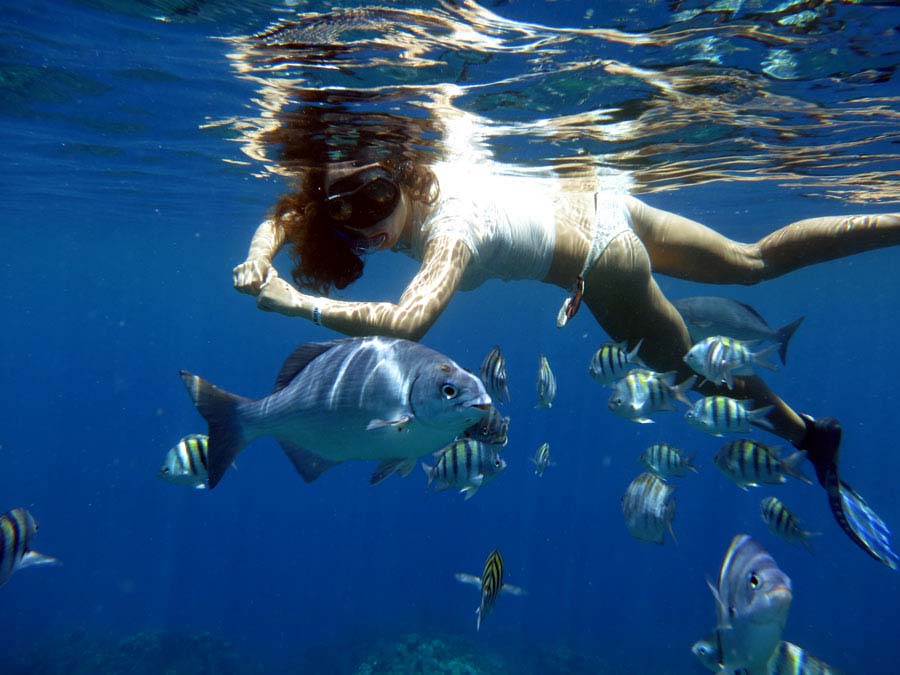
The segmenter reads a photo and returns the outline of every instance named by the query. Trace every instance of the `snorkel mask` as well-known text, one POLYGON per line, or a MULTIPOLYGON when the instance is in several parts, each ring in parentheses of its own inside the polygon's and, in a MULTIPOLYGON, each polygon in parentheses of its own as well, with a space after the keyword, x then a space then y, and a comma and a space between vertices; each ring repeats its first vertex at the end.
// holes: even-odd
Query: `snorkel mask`
POLYGON ((354 254, 361 255, 377 249, 384 243, 385 234, 372 238, 366 237, 365 231, 391 215, 396 208, 400 195, 399 189, 388 171, 380 166, 372 166, 353 173, 338 180, 329 187, 325 203, 326 214, 340 237, 352 243, 354 254))

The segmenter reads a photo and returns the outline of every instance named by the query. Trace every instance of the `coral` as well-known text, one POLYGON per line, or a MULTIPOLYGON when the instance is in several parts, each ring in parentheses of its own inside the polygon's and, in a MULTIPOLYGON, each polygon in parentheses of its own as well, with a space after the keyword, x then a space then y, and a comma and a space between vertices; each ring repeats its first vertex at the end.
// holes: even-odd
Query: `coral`
POLYGON ((93 675, 100 672, 109 675, 260 675, 265 671, 261 666, 247 663, 246 659, 239 658, 226 642, 207 633, 194 634, 148 631, 135 634, 120 640, 106 640, 93 637, 81 630, 39 644, 29 652, 18 657, 13 664, 11 674, 16 675, 93 675))
POLYGON ((355 671, 355 675, 374 675, 380 673, 391 673, 397 675, 429 674, 442 675, 497 675, 511 672, 500 657, 475 646, 462 638, 450 636, 427 636, 416 634, 408 634, 397 639, 379 641, 373 645, 355 671))

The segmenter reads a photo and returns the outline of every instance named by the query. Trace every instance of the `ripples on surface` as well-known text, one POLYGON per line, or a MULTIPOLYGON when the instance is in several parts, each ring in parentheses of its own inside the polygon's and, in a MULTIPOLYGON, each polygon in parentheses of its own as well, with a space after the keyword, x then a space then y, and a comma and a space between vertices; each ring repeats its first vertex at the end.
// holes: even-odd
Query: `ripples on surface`
MULTIPOLYGON (((655 4, 613 6, 606 27, 556 28, 507 19, 473 2, 431 3, 419 8, 371 7, 282 12, 287 16, 260 33, 234 38, 230 56, 237 73, 258 83, 259 115, 227 122, 238 129, 245 152, 271 172, 291 174, 291 164, 277 161, 278 127, 297 130, 311 105, 318 110, 315 134, 333 157, 348 156, 354 126, 372 125, 386 131, 404 126, 383 124, 386 119, 411 121, 421 131, 414 144, 429 148, 442 131, 421 124, 421 120, 465 119, 476 131, 484 151, 509 164, 577 169, 589 164, 628 174, 636 191, 654 191, 713 181, 772 181, 817 195, 867 203, 898 200, 895 153, 898 123, 894 52, 900 9, 870 3, 764 2, 677 2, 669 15, 655 4)), ((580 18, 583 26, 600 19, 589 10, 580 18)))

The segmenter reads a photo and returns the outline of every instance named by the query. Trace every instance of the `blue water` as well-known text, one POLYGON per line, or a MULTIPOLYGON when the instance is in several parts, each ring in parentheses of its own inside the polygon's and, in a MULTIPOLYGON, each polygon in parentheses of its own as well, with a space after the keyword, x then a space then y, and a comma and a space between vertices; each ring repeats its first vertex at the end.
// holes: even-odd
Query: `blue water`
MULTIPOLYGON (((452 493, 427 494, 421 472, 369 488, 367 463, 346 463, 311 485, 302 483, 271 438, 254 442, 214 492, 185 490, 155 478, 164 454, 183 434, 206 431, 177 374, 183 367, 244 396, 262 396, 293 346, 335 336, 307 322, 257 311, 252 299, 231 289, 231 268, 243 260, 251 233, 285 186, 245 157, 230 128, 204 124, 254 114, 255 84, 234 74, 222 36, 251 34, 295 10, 263 4, 98 2, 3 3, 0 21, 0 190, 2 194, 0 493, 0 512, 24 505, 41 523, 35 549, 63 560, 60 567, 22 570, 0 590, 0 672, 95 672, 86 663, 136 635, 207 636, 206 650, 228 644, 239 672, 353 672, 382 645, 440 638, 491 672, 702 673, 689 648, 714 625, 714 606, 705 580, 715 575, 732 535, 745 531, 760 540, 794 581, 794 600, 784 637, 848 673, 896 673, 900 576, 866 556, 836 527, 822 490, 792 481, 773 490, 741 491, 716 471, 710 460, 722 441, 687 428, 677 413, 662 414, 653 425, 634 425, 606 411, 607 394, 587 376, 587 363, 605 335, 585 311, 561 332, 553 324, 563 293, 541 284, 489 282, 475 292, 458 294, 423 342, 475 370, 494 343, 507 355, 512 402, 503 411, 512 418, 506 472, 469 502, 452 493), (674 542, 659 546, 633 540, 623 525, 619 498, 638 470, 641 449, 662 440, 696 452, 701 473, 678 481, 674 542), (453 581, 458 570, 477 574, 492 547, 503 551, 507 581, 527 589, 527 598, 502 597, 479 633, 474 632, 478 591, 453 581), (814 554, 771 537, 758 515, 759 499, 777 493, 817 533, 814 554), (538 353, 548 355, 560 393, 552 410, 534 410, 538 353), (526 460, 547 440, 558 463, 538 480, 526 460)), ((668 296, 720 294, 750 302, 776 326, 807 316, 791 345, 787 367, 765 378, 795 409, 843 421, 842 474, 897 533, 900 527, 896 438, 900 288, 895 248, 828 263, 753 287, 712 287, 659 277, 668 296)), ((646 202, 703 222, 736 239, 753 240, 791 220, 818 215, 897 210, 898 189, 869 205, 827 196, 797 183, 723 181, 646 194, 646 202)), ((512 2, 490 8, 509 19, 572 27, 627 24, 627 4, 598 8, 588 22, 582 2, 512 2)), ((364 279, 341 296, 367 300, 396 299, 416 266, 402 255, 371 256, 364 279)), ((870 130, 882 171, 900 172, 893 127, 870 130)), ((861 9, 886 40, 896 40, 897 10, 873 5, 861 9)), ((893 71, 857 93, 879 96, 896 111, 900 89, 893 71)), ((842 89, 822 93, 808 80, 777 82, 775 89, 820 101, 842 89)), ((176 666, 154 651, 149 673, 176 666)))

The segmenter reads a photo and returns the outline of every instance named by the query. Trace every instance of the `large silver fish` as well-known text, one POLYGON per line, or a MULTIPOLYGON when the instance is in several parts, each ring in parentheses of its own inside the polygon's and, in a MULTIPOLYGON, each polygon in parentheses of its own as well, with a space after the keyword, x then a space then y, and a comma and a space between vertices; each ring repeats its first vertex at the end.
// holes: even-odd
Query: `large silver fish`
POLYGON ((303 344, 288 357, 277 377, 272 395, 256 400, 241 397, 219 389, 198 376, 182 371, 181 376, 197 408, 209 424, 208 461, 208 484, 213 489, 239 452, 257 437, 274 436, 301 475, 308 483, 339 462, 352 459, 382 460, 370 481, 375 484, 398 469, 405 476, 419 457, 430 454, 448 443, 486 414, 492 402, 480 380, 443 354, 418 343, 395 338, 367 337, 303 344))
POLYGON ((722 672, 730 673, 742 669, 752 672, 766 672, 767 663, 780 642, 789 611, 792 598, 791 580, 764 549, 748 535, 742 534, 734 537, 722 563, 716 588, 709 584, 716 599, 718 625, 717 629, 722 672))
POLYGON ((0 586, 4 585, 15 571, 31 566, 57 564, 58 560, 35 551, 31 548, 33 539, 38 530, 38 525, 29 511, 23 508, 15 508, 0 516, 0 586))
POLYGON ((688 328, 693 344, 711 336, 722 335, 741 340, 764 340, 777 344, 782 363, 786 363, 786 355, 789 341, 804 319, 802 317, 778 329, 772 329, 762 316, 751 306, 729 298, 714 296, 695 296, 674 300, 673 304, 682 316, 688 328))

